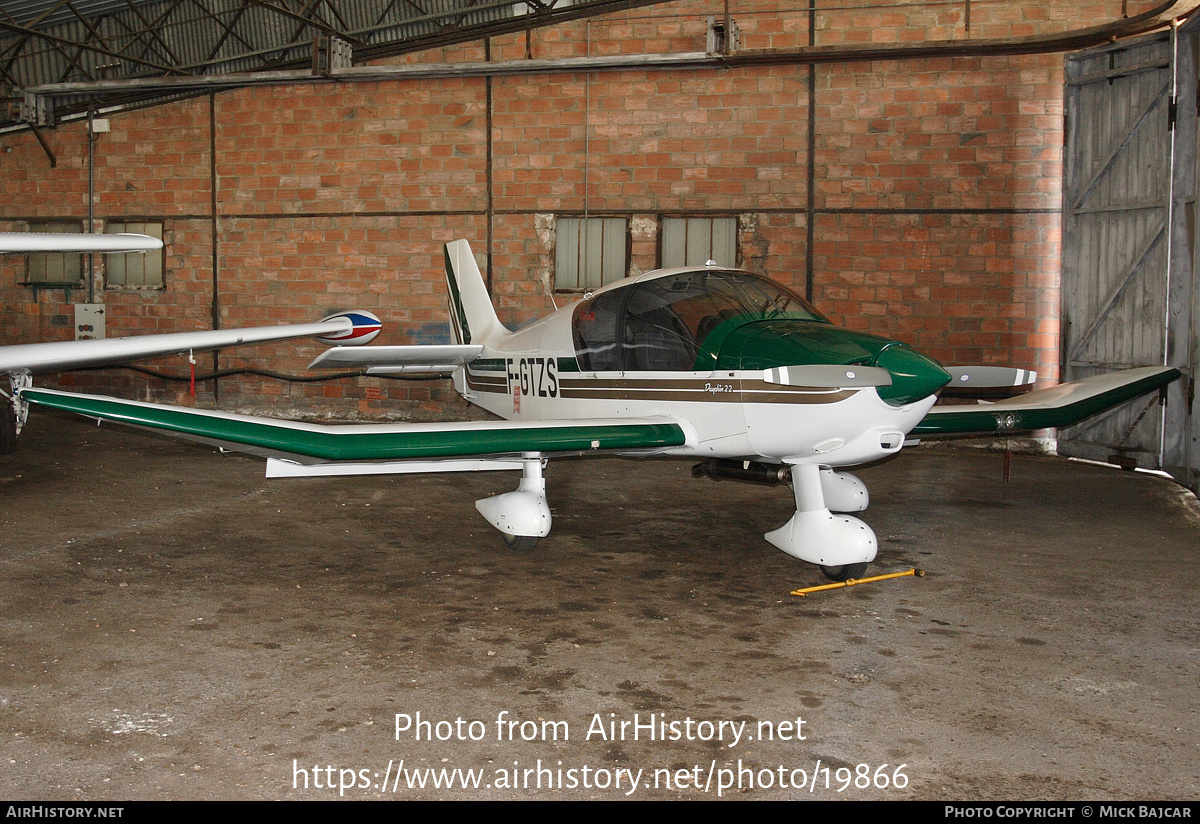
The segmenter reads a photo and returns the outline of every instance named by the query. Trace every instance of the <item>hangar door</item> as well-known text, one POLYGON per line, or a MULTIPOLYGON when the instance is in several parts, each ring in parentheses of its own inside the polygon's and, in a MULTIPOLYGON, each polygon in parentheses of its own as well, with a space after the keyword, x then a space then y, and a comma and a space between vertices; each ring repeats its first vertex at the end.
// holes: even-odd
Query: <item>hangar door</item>
POLYGON ((1197 27, 1190 27, 1089 50, 1068 57, 1066 64, 1066 142, 1064 160, 1062 297, 1064 381, 1133 366, 1169 364, 1185 373, 1161 395, 1140 399, 1109 414, 1059 433, 1059 453, 1146 468, 1162 468, 1195 490, 1200 482, 1200 432, 1193 408, 1198 323, 1195 251, 1196 246, 1197 27))

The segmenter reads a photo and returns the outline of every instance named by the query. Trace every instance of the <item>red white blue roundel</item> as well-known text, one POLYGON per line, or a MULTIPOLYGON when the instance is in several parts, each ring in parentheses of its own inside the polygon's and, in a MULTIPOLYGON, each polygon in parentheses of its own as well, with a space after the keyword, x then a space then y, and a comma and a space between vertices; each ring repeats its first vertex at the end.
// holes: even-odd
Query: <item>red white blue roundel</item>
POLYGON ((351 330, 342 331, 318 337, 317 340, 328 345, 339 346, 349 346, 365 344, 374 339, 380 333, 382 326, 380 319, 371 312, 364 310, 350 310, 332 314, 324 318, 325 321, 343 317, 351 320, 352 326, 351 330))

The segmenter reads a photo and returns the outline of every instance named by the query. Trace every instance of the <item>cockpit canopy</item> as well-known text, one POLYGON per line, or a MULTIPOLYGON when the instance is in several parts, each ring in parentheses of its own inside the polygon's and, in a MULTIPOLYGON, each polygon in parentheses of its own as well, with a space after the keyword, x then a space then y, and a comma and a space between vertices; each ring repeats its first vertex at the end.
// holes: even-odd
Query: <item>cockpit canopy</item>
POLYGON ((744 272, 719 269, 684 271, 602 292, 580 303, 575 309, 572 326, 578 365, 582 371, 686 371, 711 368, 722 341, 733 329, 756 320, 789 319, 827 323, 827 319, 800 297, 773 281, 744 272))

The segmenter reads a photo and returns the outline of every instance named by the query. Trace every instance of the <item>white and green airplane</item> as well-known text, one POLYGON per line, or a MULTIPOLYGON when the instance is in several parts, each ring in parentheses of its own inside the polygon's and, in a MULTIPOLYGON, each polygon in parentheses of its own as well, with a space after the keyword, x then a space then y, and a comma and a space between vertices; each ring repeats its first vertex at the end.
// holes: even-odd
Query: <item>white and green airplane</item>
MULTIPOLYGON (((69 344, 37 344, 0 349, 0 371, 13 377, 14 418, 22 419, 30 403, 149 428, 266 456, 268 477, 515 469, 523 474, 516 490, 481 500, 475 506, 513 548, 529 549, 552 529, 543 470, 549 457, 611 454, 700 458, 693 474, 765 482, 791 481, 797 510, 788 522, 764 537, 786 553, 815 564, 836 581, 860 576, 876 555, 877 537, 862 520, 842 513, 863 511, 869 499, 864 483, 844 469, 894 455, 915 438, 939 435, 1008 433, 1069 425, 1170 383, 1180 372, 1158 365, 1103 375, 985 405, 933 406, 946 384, 983 387, 1032 385, 1032 372, 994 367, 945 368, 902 343, 836 327, 799 297, 770 279, 713 265, 660 270, 610 284, 514 332, 500 324, 468 242, 459 239, 445 246, 453 345, 333 347, 310 364, 311 369, 365 368, 370 375, 445 371, 461 396, 504 420, 413 424, 319 425, 32 388, 29 375, 37 348, 69 344)), ((172 335, 130 338, 123 359, 195 348, 213 348, 329 331, 352 336, 355 321, 344 317, 313 325, 193 334, 220 336, 194 345, 172 335)), ((83 348, 76 363, 94 362, 83 348)), ((70 354, 52 366, 66 368, 70 354)))

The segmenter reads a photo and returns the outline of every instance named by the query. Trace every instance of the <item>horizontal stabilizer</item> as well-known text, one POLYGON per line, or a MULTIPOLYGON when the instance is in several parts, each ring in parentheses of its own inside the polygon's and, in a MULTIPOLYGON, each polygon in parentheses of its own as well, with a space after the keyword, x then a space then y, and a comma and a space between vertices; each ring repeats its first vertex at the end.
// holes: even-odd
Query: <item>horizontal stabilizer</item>
POLYGON ((309 364, 309 369, 327 369, 366 368, 369 374, 385 374, 391 372, 439 372, 450 371, 479 357, 483 351, 482 345, 447 345, 436 345, 337 347, 325 351, 309 364))
POLYGON ((344 317, 335 316, 327 320, 315 323, 126 337, 27 344, 0 347, 0 374, 19 370, 33 372, 58 370, 112 363, 120 363, 136 359, 262 343, 301 337, 326 335, 353 328, 351 321, 344 317))
POLYGON ((935 406, 910 434, 917 437, 1004 433, 1070 426, 1094 415, 1162 387, 1180 377, 1180 371, 1169 367, 1143 367, 1096 375, 1082 380, 1028 393, 1016 398, 995 403, 935 406))
POLYGON ((48 233, 20 232, 16 233, 0 233, 0 254, 55 252, 63 253, 80 252, 123 253, 152 251, 163 248, 163 240, 146 235, 130 233, 48 233))
POLYGON ((586 451, 656 449, 683 445, 687 438, 681 425, 667 418, 597 419, 528 422, 486 421, 427 423, 323 425, 132 401, 27 387, 19 392, 23 400, 38 405, 77 413, 89 417, 160 430, 187 438, 225 444, 258 454, 312 458, 327 461, 368 461, 586 451))

